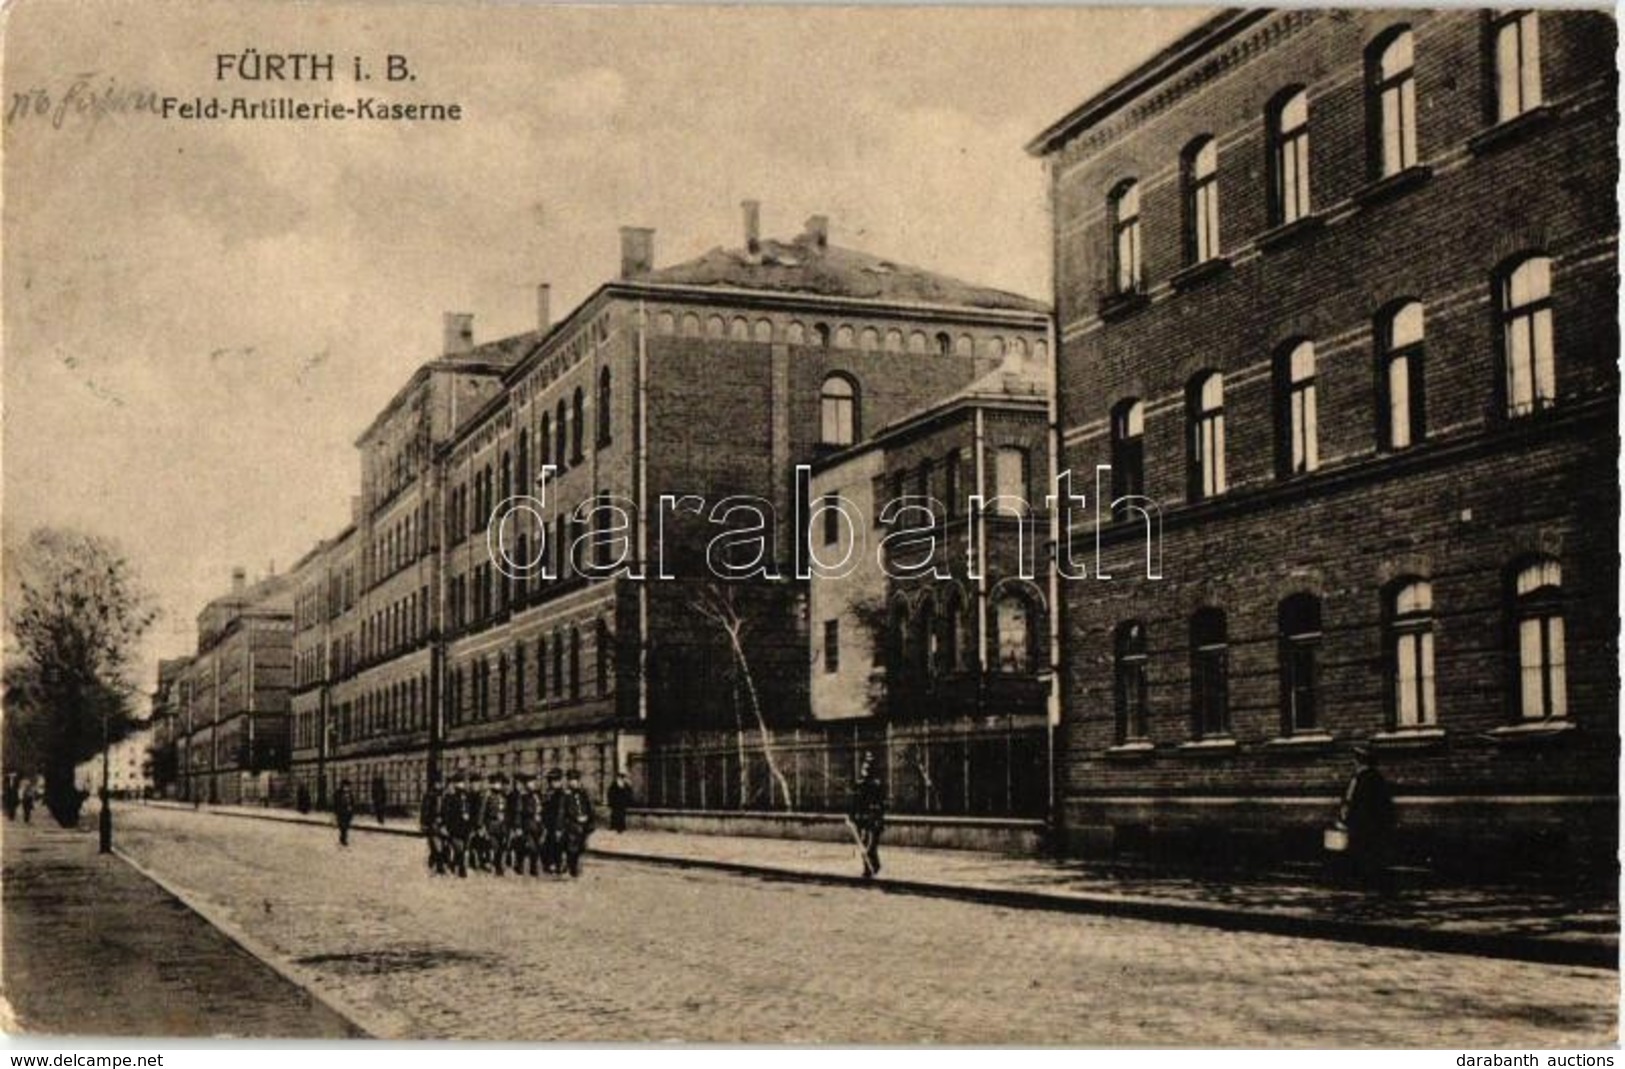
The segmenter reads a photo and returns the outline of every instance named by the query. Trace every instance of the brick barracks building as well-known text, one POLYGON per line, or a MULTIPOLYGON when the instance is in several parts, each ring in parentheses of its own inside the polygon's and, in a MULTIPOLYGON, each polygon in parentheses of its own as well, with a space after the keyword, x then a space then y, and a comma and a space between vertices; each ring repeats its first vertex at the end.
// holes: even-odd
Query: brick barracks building
MULTIPOLYGON (((1220 14, 1054 124, 1031 144, 1052 179, 1062 465, 1078 473, 1111 464, 1112 495, 1150 498, 1118 508, 1100 536, 1110 580, 1065 583, 1064 823, 1072 847, 1089 853, 1159 844, 1189 851, 1315 851, 1351 771, 1350 748, 1369 743, 1397 792, 1401 844, 1412 857, 1530 868, 1565 862, 1614 863, 1618 812, 1618 398, 1615 23, 1606 12, 1243 11, 1220 14), (1162 579, 1145 579, 1146 516, 1161 517, 1162 579)), ((1093 519, 1071 538, 1093 547, 1093 519)))
POLYGON ((707 550, 720 531, 749 524, 715 512, 722 499, 752 502, 770 521, 765 571, 785 578, 728 584, 730 601, 748 621, 748 654, 762 709, 775 726, 810 722, 807 583, 794 581, 794 526, 773 521, 797 514, 796 469, 960 391, 1010 357, 1048 364, 1047 315, 1038 303, 831 245, 823 216, 789 242, 760 238, 756 203, 746 202, 744 244, 668 268, 654 267, 652 230, 623 229, 621 273, 556 323, 542 286, 536 331, 475 345, 471 317, 448 314, 442 355, 420 366, 360 437, 361 487, 347 528, 308 553, 292 571, 291 777, 282 801, 302 793, 321 806, 342 779, 365 801, 380 780, 393 809, 414 807, 430 772, 580 769, 590 790, 602 791, 618 767, 632 766, 642 798, 652 774, 704 775, 679 763, 648 771, 644 765, 697 732, 736 728, 740 685, 725 634, 694 608, 713 587, 717 562, 751 554, 707 550), (508 559, 539 565, 505 574, 493 558, 487 523, 503 502, 526 493, 538 502, 501 525, 508 559))

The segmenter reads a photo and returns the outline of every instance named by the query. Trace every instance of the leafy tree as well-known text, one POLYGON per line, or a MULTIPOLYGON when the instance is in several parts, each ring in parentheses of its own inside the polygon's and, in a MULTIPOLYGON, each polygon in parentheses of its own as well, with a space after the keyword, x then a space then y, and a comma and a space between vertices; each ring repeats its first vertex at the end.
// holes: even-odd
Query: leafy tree
POLYGON ((74 766, 130 732, 134 724, 131 713, 136 690, 128 678, 137 642, 157 617, 149 595, 137 582, 130 566, 112 541, 71 529, 39 528, 31 533, 25 546, 8 560, 6 622, 10 647, 5 673, 5 743, 8 768, 45 775, 45 804, 62 826, 76 825, 82 801, 74 784, 74 766))

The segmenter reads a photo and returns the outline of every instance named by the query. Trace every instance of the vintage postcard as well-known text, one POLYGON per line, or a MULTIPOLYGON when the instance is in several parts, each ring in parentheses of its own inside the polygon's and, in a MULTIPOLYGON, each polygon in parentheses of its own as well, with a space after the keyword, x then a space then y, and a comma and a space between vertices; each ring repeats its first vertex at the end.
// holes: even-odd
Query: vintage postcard
POLYGON ((1611 1046, 1619 1039, 1619 391, 1616 18, 1609 10, 673 6, 20 0, 3 11, 3 980, 5 1030, 18 1035, 634 1043, 1536 1049, 1611 1046))

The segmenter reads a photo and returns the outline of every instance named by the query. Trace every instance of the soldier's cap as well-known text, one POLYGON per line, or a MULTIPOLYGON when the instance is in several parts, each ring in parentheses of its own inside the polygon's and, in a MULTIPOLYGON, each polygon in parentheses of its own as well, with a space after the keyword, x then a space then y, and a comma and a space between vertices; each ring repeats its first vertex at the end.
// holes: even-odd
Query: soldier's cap
POLYGON ((507 782, 507 777, 501 773, 492 773, 488 778, 489 782, 494 783, 503 783, 507 782))
POLYGON ((581 779, 581 774, 578 769, 571 768, 565 774, 565 778, 572 781, 581 779))
POLYGON ((563 779, 563 774, 558 768, 552 768, 546 774, 546 779, 551 782, 555 782, 559 780, 563 779))
POLYGON ((535 778, 534 773, 524 772, 516 774, 516 779, 520 782, 530 784, 535 778))

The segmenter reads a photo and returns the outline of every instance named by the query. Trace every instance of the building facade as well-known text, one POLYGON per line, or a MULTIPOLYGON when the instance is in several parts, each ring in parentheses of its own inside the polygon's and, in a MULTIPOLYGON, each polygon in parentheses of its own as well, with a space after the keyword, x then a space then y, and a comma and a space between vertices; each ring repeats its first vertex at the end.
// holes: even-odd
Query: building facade
POLYGON ((822 216, 788 242, 761 238, 755 203, 746 203, 744 244, 663 269, 654 266, 652 230, 622 230, 622 271, 557 323, 541 287, 537 331, 475 346, 468 317, 448 316, 444 354, 418 370, 358 441, 363 479, 349 531, 309 552, 293 572, 292 781, 319 805, 343 779, 361 794, 381 785, 391 807, 413 808, 429 775, 461 768, 481 774, 576 767, 594 792, 650 749, 739 724, 743 702, 774 726, 810 721, 807 587, 794 573, 802 467, 963 389, 1008 358, 1048 364, 1047 317, 1038 303, 832 245, 822 216), (746 625, 737 652, 719 612, 746 625))
POLYGON ((1185 851, 1314 850, 1336 811, 1356 743, 1370 746, 1398 794, 1402 847, 1415 858, 1527 865, 1613 859, 1617 819, 1617 257, 1614 22, 1605 12, 1247 11, 1222 13, 1050 127, 1030 147, 1046 161, 1053 195, 1061 464, 1092 485, 1096 466, 1110 466, 1106 509, 1072 525, 1069 544, 1113 577, 1065 582, 1064 819, 1070 843, 1083 852, 1165 845, 1185 851), (1160 527, 1160 565, 1144 548, 1160 527))

